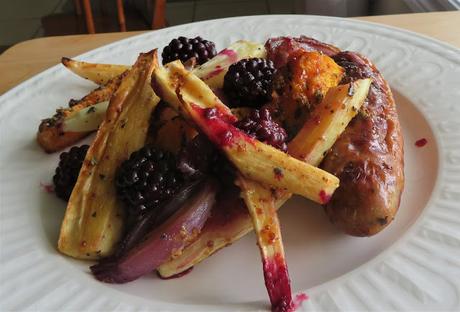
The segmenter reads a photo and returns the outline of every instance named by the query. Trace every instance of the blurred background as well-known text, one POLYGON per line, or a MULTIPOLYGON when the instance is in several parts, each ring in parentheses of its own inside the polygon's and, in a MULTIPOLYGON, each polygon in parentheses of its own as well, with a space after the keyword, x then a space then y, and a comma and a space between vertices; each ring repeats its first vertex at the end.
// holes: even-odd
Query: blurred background
POLYGON ((0 52, 19 42, 39 37, 76 34, 139 30, 166 27, 196 21, 218 18, 235 16, 269 14, 310 14, 346 17, 355 16, 393 14, 460 9, 460 0, 0 0, 0 52))

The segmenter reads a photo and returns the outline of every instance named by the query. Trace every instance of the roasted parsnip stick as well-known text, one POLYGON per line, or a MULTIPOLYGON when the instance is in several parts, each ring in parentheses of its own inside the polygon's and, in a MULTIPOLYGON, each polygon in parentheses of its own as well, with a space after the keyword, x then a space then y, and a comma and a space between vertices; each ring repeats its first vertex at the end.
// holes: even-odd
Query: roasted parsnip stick
POLYGON ((237 184, 241 190, 241 195, 245 202, 251 217, 256 235, 262 259, 265 283, 272 306, 272 310, 277 311, 283 311, 282 307, 285 307, 287 312, 292 304, 292 298, 289 275, 283 246, 280 227, 275 205, 275 200, 269 187, 265 187, 259 183, 249 180, 239 175, 237 179, 237 184))
POLYGON ((349 122, 358 112, 367 95, 371 83, 371 79, 362 79, 350 84, 342 85, 330 89, 323 101, 311 114, 310 118, 303 126, 295 138, 289 144, 288 152, 294 157, 309 163, 317 163, 325 156, 317 152, 327 152, 332 146, 339 136, 345 129, 349 122))
POLYGON ((88 151, 76 184, 70 197, 62 225, 58 245, 58 249, 63 253, 76 258, 93 259, 110 255, 122 233, 123 221, 123 212, 116 198, 114 181, 116 170, 122 161, 126 160, 130 154, 143 146, 146 140, 151 113, 159 101, 150 87, 150 79, 152 71, 157 65, 156 50, 140 55, 136 63, 124 78, 110 101, 106 116, 99 129, 93 142, 88 151))
MULTIPOLYGON (((312 116, 316 116, 314 123, 322 125, 323 132, 314 132, 300 131, 296 136, 288 145, 288 150, 296 151, 296 155, 309 155, 306 159, 314 166, 318 166, 324 156, 341 133, 336 132, 333 127, 326 126, 330 123, 337 123, 338 119, 334 117, 337 114, 341 114, 339 125, 346 127, 351 120, 359 110, 365 99, 369 88, 368 82, 358 80, 350 84, 343 85, 333 88, 329 92, 335 96, 326 95, 325 99, 318 105, 316 109, 312 112, 312 116), (303 142, 312 142, 322 137, 327 138, 324 144, 303 144, 303 142), (325 108, 329 106, 334 103, 343 110, 336 110, 332 113, 325 108), (351 89, 355 92, 350 96, 346 93, 336 91, 343 88, 347 90, 351 89), (357 111, 353 110, 352 107, 356 107, 357 111)), ((236 200, 230 203, 236 208, 225 210, 225 213, 239 212, 231 216, 233 217, 226 222, 221 222, 217 216, 213 216, 202 231, 198 239, 192 243, 184 250, 180 256, 166 263, 159 267, 158 271, 162 276, 167 277, 172 276, 185 270, 200 262, 220 249, 236 241, 252 230, 252 225, 250 216, 244 212, 241 202, 236 200)), ((280 207, 291 197, 291 193, 283 191, 277 194, 275 204, 276 210, 280 207)), ((307 121, 306 126, 313 121, 313 119, 307 121)))
POLYGON ((197 77, 186 70, 180 62, 175 61, 164 67, 157 68, 152 77, 152 85, 159 96, 176 108, 182 115, 191 120, 206 134, 211 141, 224 151, 229 159, 246 178, 278 188, 285 189, 308 198, 319 203, 326 203, 339 184, 339 180, 334 176, 318 168, 300 161, 272 147, 250 137, 232 125, 236 119, 228 108, 218 99, 207 85, 197 77))
POLYGON ((104 101, 85 108, 69 116, 63 120, 62 125, 62 132, 91 132, 97 130, 104 119, 108 107, 109 101, 104 101))
POLYGON ((61 62, 64 66, 75 74, 85 79, 92 81, 97 84, 101 85, 105 85, 111 80, 120 75, 127 70, 132 66, 108 64, 92 63, 74 60, 66 57, 61 58, 61 62))
POLYGON ((101 102, 108 101, 121 82, 123 75, 120 75, 111 80, 105 85, 94 90, 80 100, 74 103, 71 107, 58 109, 53 117, 45 119, 40 123, 37 135, 37 141, 42 148, 48 153, 55 152, 72 145, 89 134, 91 132, 77 132, 65 131, 62 126, 65 119, 70 117, 83 109, 101 102))
MULTIPOLYGON (((279 223, 275 207, 275 200, 269 188, 240 176, 236 181, 241 189, 241 193, 252 219, 262 257, 265 282, 273 309, 277 310, 281 306, 292 306, 292 301, 289 276, 285 259, 279 223)), ((352 101, 351 96, 354 91, 355 84, 336 87, 330 90, 320 106, 305 124, 298 135, 290 144, 290 154, 309 163, 319 163, 325 153, 320 154, 316 152, 328 150, 345 129, 347 124, 358 111, 368 92, 371 79, 356 81, 356 92, 360 92, 353 98, 359 100, 358 106, 348 105, 352 101), (304 155, 302 151, 311 151, 304 155), (342 98, 344 101, 335 101, 342 98)))
POLYGON ((206 84, 212 88, 223 88, 224 77, 230 65, 237 62, 242 59, 249 58, 262 58, 266 56, 266 52, 265 47, 261 44, 243 40, 239 40, 230 45, 229 47, 221 51, 213 58, 207 62, 195 68, 192 72, 206 83, 206 84))

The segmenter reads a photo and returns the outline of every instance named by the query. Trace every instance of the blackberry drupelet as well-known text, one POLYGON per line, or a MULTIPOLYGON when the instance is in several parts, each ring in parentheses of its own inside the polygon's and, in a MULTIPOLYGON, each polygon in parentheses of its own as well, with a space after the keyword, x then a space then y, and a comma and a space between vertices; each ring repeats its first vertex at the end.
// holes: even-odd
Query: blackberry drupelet
POLYGON ((53 179, 55 194, 60 198, 68 201, 75 185, 89 146, 87 145, 83 145, 78 147, 76 146, 72 147, 68 152, 64 152, 60 154, 60 160, 58 166, 55 170, 55 175, 54 173, 53 179))
POLYGON ((127 207, 128 214, 132 217, 139 217, 143 215, 148 211, 155 208, 161 203, 168 199, 181 187, 183 180, 181 175, 176 168, 176 161, 174 155, 148 145, 131 154, 130 158, 121 164, 117 171, 115 184, 118 195, 127 207))
POLYGON ((259 140, 276 148, 285 152, 287 151, 287 134, 284 128, 273 119, 268 108, 263 107, 259 110, 255 109, 250 112, 249 116, 237 122, 235 126, 239 128, 245 132, 249 135, 259 140))
POLYGON ((229 69, 224 78, 224 83, 223 88, 225 93, 228 97, 230 102, 230 107, 250 106, 258 109, 259 107, 271 99, 273 87, 272 85, 275 72, 275 69, 272 61, 260 58, 252 58, 250 59, 244 59, 230 66, 229 69))
POLYGON ((200 37, 188 38, 182 36, 174 39, 163 49, 162 56, 162 61, 163 65, 175 60, 180 60, 184 63, 191 58, 195 57, 198 64, 202 64, 212 58, 217 54, 215 44, 200 37))

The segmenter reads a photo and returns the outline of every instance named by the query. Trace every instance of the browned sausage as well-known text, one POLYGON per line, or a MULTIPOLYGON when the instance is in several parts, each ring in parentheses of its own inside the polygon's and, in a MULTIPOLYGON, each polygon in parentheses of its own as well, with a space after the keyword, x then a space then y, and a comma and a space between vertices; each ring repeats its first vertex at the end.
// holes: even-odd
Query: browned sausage
POLYGON ((403 141, 395 104, 390 88, 374 65, 366 58, 356 53, 350 52, 341 52, 333 56, 334 60, 347 71, 342 83, 347 83, 352 80, 372 77, 373 81, 367 98, 359 114, 354 118, 323 161, 322 167, 340 178, 341 184, 334 194, 330 202, 325 208, 330 220, 349 234, 357 236, 368 236, 377 233, 392 221, 398 209, 404 184, 404 176, 403 141))
POLYGON ((392 221, 398 209, 401 195, 404 186, 403 157, 403 142, 395 105, 391 91, 388 85, 374 65, 364 57, 356 53, 350 52, 342 52, 337 48, 310 38, 302 36, 298 38, 284 37, 273 38, 267 41, 266 46, 269 58, 273 60, 278 69, 288 62, 290 56, 300 49, 311 51, 319 51, 330 56, 346 70, 346 75, 341 83, 347 83, 354 79, 369 78, 373 79, 369 94, 358 116, 354 118, 345 131, 339 138, 322 163, 321 167, 339 177, 341 182, 330 202, 325 207, 326 212, 332 222, 336 224, 348 234, 358 236, 368 236, 377 233, 392 221))

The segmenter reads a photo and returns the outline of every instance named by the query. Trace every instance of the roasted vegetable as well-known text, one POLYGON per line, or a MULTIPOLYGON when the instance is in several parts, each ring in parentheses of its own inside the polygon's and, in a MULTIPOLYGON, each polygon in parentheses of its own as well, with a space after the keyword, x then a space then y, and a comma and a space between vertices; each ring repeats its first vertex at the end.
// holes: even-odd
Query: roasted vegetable
POLYGON ((339 183, 337 178, 315 167, 295 159, 276 149, 250 137, 232 125, 236 120, 229 110, 213 93, 205 83, 191 73, 185 70, 180 62, 176 61, 155 70, 152 79, 152 86, 161 98, 165 100, 178 110, 182 115, 191 120, 203 131, 214 144, 224 151, 228 158, 245 177, 277 188, 286 189, 320 203, 326 203, 339 183))
POLYGON ((227 48, 221 51, 213 58, 207 62, 197 67, 192 71, 195 75, 203 80, 206 84, 212 88, 222 88, 223 86, 224 78, 229 66, 242 59, 258 57, 264 58, 266 54, 265 49, 261 44, 243 40, 241 40, 232 44, 227 48))
POLYGON ((347 126, 350 121, 359 111, 368 93, 371 82, 371 79, 361 79, 345 85, 340 85, 329 90, 321 104, 312 112, 310 117, 296 136, 289 144, 289 154, 296 158, 304 161, 308 163, 317 163, 325 156, 317 154, 320 152, 325 153, 331 148, 337 139, 347 126))
POLYGON ((158 206, 157 209, 152 209, 140 218, 129 228, 121 241, 118 245, 114 254, 107 258, 100 260, 103 263, 109 261, 115 261, 119 259, 143 240, 150 231, 162 224, 185 204, 191 197, 194 194, 203 186, 202 180, 194 180, 185 185, 168 201, 158 206))
MULTIPOLYGON (((335 87, 329 91, 333 96, 326 95, 325 100, 321 102, 311 114, 315 119, 314 123, 322 124, 320 133, 316 132, 300 131, 288 146, 288 150, 295 151, 296 155, 308 160, 313 165, 319 165, 324 156, 331 147, 334 141, 341 135, 328 125, 333 125, 339 121, 343 122, 345 128, 355 114, 353 107, 360 108, 364 101, 368 86, 368 82, 359 80, 351 84, 335 87), (303 144, 303 142, 313 142, 318 139, 318 134, 328 139, 321 144, 303 144), (339 107, 346 106, 341 110, 336 110, 332 113, 325 108, 333 103, 339 107), (350 96, 336 90, 349 90, 351 88, 355 91, 350 96), (342 116, 337 118, 334 116, 342 116)), ((197 240, 193 242, 183 250, 181 256, 162 265, 157 269, 161 276, 166 277, 172 276, 185 270, 200 262, 218 250, 234 242, 252 230, 252 222, 243 202, 235 194, 229 194, 220 206, 222 209, 216 211, 214 215, 208 220, 197 240)), ((275 193, 276 199, 275 204, 276 210, 292 195, 288 192, 282 191, 275 193)), ((313 121, 309 120, 307 124, 313 121)))
POLYGON ((241 195, 245 202, 251 217, 256 235, 262 259, 265 283, 271 303, 273 311, 290 311, 292 306, 292 298, 289 275, 283 246, 280 227, 275 205, 275 199, 270 188, 240 176, 237 180, 237 184, 241 189, 241 195))
POLYGON ((160 102, 152 117, 149 139, 152 144, 160 148, 176 154, 184 144, 192 139, 197 133, 195 129, 190 124, 186 122, 182 116, 181 116, 164 102, 160 102))
POLYGON ((65 57, 61 58, 61 63, 68 69, 77 75, 85 79, 92 81, 96 84, 103 85, 107 84, 110 80, 114 79, 130 68, 130 66, 122 65, 105 64, 91 63, 80 61, 75 60, 65 57))
POLYGON ((311 110, 320 103, 329 89, 330 88, 338 85, 343 75, 344 70, 340 66, 336 64, 332 58, 318 52, 312 52, 300 51, 292 55, 286 66, 279 70, 276 80, 278 98, 275 98, 274 104, 279 107, 280 118, 288 132, 291 136, 295 135, 307 119, 311 110))
POLYGON ((181 249, 189 242, 196 237, 208 218, 215 201, 216 187, 216 182, 210 180, 203 184, 199 191, 194 194, 188 201, 183 202, 181 207, 170 217, 166 221, 146 235, 140 244, 136 246, 119 259, 112 261, 102 262, 90 268, 97 279, 109 283, 125 283, 136 279, 145 274, 149 273, 176 254, 180 254, 181 249))
POLYGON ((110 255, 121 236, 123 228, 123 213, 120 202, 116 199, 114 178, 117 169, 121 162, 127 159, 131 153, 142 147, 145 143, 149 125, 150 116, 159 100, 155 95, 149 85, 152 71, 157 65, 156 49, 148 53, 140 55, 135 65, 122 80, 119 87, 111 99, 105 118, 98 131, 88 151, 78 179, 70 198, 62 225, 58 245, 58 249, 63 253, 76 258, 93 259, 110 255))
POLYGON ((104 119, 108 107, 109 101, 104 101, 85 108, 71 115, 63 120, 62 124, 62 128, 63 132, 89 132, 97 130, 99 126, 104 119))
POLYGON ((120 75, 112 80, 105 85, 94 90, 80 100, 74 103, 71 107, 67 108, 58 109, 53 117, 41 121, 37 135, 37 141, 44 150, 49 153, 58 151, 74 144, 89 134, 91 132, 81 131, 76 132, 63 130, 63 124, 67 118, 71 118, 80 111, 86 108, 105 101, 109 100, 114 92, 119 86, 124 75, 120 75))

